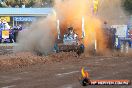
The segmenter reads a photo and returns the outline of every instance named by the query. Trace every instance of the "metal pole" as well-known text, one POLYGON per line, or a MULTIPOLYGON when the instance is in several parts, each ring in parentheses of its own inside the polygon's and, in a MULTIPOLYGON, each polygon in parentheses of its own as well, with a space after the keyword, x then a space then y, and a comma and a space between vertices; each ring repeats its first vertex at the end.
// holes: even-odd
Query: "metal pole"
POLYGON ((13 18, 13 28, 14 26, 14 16, 13 18))
POLYGON ((16 22, 16 27, 17 25, 17 20, 16 22))
POLYGON ((97 40, 95 38, 95 53, 97 50, 97 40))
POLYGON ((54 14, 57 21, 56 21, 57 23, 57 27, 58 39, 60 39, 60 22, 58 18, 55 10, 53 8, 53 14, 54 14))
POLYGON ((60 39, 60 28, 59 23, 60 23, 58 19, 57 22, 57 29, 58 35, 58 39, 60 39))
POLYGON ((85 36, 85 30, 84 25, 85 27, 84 20, 84 15, 82 18, 82 38, 86 37, 85 36))

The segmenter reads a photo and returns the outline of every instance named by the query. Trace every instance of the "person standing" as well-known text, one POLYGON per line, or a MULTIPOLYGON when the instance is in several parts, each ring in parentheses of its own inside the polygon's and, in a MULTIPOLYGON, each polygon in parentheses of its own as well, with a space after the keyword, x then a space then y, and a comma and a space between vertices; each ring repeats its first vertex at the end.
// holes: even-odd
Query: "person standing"
POLYGON ((14 30, 12 29, 9 30, 9 35, 10 43, 14 43, 14 30))
POLYGON ((14 31, 14 42, 17 42, 17 38, 19 30, 18 27, 15 26, 13 29, 14 31))
POLYGON ((0 44, 2 41, 2 23, 0 18, 0 44))

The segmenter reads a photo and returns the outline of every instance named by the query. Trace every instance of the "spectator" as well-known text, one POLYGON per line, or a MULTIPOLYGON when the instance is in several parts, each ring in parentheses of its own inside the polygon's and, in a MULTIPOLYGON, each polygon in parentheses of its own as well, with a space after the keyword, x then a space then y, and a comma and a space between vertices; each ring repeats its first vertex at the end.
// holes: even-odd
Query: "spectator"
POLYGON ((18 29, 20 31, 23 29, 21 24, 20 26, 19 24, 18 29))
POLYGON ((14 42, 17 42, 17 38, 18 36, 19 30, 17 26, 14 26, 13 30, 14 32, 14 42))
POLYGON ((12 29, 9 30, 9 35, 10 43, 14 43, 14 30, 12 29))
POLYGON ((7 23, 6 19, 3 19, 4 26, 4 30, 9 30, 10 28, 9 24, 7 23))
POLYGON ((1 23, 0 26, 1 30, 4 30, 5 28, 5 24, 3 19, 1 19, 1 23))

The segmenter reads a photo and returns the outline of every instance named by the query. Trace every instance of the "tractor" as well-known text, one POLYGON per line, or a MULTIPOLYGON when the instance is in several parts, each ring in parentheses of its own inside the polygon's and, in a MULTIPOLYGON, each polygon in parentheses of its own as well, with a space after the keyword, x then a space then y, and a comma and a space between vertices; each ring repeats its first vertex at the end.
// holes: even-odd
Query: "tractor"
POLYGON ((56 43, 55 46, 55 51, 58 52, 71 52, 71 51, 75 52, 79 55, 83 53, 84 53, 84 49, 85 49, 84 45, 82 41, 82 38, 79 38, 78 36, 74 31, 73 27, 69 27, 68 26, 67 31, 63 36, 63 38, 59 38, 56 43))

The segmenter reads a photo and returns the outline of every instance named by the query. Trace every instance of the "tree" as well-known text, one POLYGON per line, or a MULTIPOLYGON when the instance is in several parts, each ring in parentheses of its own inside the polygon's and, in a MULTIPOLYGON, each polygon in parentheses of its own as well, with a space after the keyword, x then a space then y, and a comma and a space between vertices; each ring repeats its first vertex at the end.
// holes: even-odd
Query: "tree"
POLYGON ((132 0, 124 0, 124 6, 126 10, 130 13, 132 13, 132 0))
MULTIPOLYGON (((4 2, 6 3, 4 5, 0 3, 0 7, 3 7, 4 8, 4 7, 8 7, 8 6, 15 7, 15 6, 18 6, 21 7, 24 4, 26 5, 26 7, 35 7, 37 4, 39 4, 38 7, 41 7, 41 5, 40 4, 45 2, 48 3, 48 6, 53 6, 54 3, 54 0, 5 0, 4 2), (8 5, 6 6, 6 4, 8 5)), ((42 7, 43 7, 43 6, 42 7)))

